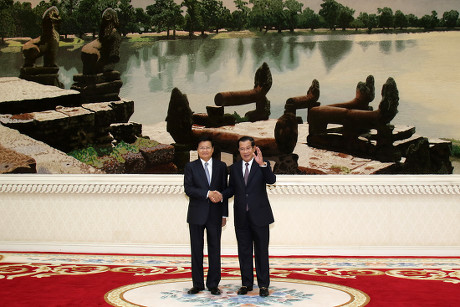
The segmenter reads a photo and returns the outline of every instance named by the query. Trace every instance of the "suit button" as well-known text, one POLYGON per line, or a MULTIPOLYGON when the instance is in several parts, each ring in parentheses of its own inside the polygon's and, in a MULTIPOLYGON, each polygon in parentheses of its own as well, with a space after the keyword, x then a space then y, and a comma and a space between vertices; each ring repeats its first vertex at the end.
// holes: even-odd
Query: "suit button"
POLYGON ((246 197, 248 197, 248 194, 246 194, 246 197))

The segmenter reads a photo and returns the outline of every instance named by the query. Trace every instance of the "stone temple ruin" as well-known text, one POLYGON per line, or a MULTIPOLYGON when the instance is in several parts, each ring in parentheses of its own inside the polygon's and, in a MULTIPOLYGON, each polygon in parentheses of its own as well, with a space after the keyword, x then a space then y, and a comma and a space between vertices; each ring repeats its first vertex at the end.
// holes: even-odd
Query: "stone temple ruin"
POLYGON ((77 163, 75 159, 64 154, 76 149, 81 149, 90 146, 110 149, 115 144, 121 142, 132 143, 141 137, 142 125, 128 121, 134 111, 134 101, 119 98, 119 91, 121 87, 120 73, 114 70, 114 64, 119 61, 120 36, 118 32, 118 19, 113 9, 108 9, 103 13, 99 38, 83 47, 82 52, 83 74, 74 76, 75 83, 71 90, 61 90, 59 82, 48 82, 57 79, 56 53, 59 41, 59 35, 54 25, 60 20, 57 8, 53 7, 45 12, 43 19, 43 35, 26 43, 23 48, 24 66, 21 70, 20 78, 0 78, 0 89, 2 96, 0 103, 0 120, 2 133, 0 139, 0 173, 33 172, 85 173, 169 173, 178 171, 173 163, 174 147, 170 145, 158 144, 150 146, 144 145, 139 147, 139 152, 128 152, 123 154, 121 162, 114 158, 107 160, 101 170, 77 163), (41 161, 44 153, 56 159, 56 166, 49 163, 46 169, 41 170, 37 169, 37 160, 41 161), (41 55, 44 59, 44 67, 35 67, 35 61, 41 55), (62 167, 58 164, 68 165, 68 170, 62 167), (48 79, 50 70, 55 74, 48 79))
POLYGON ((244 135, 252 135, 266 158, 274 162, 274 172, 280 174, 383 174, 450 174, 453 170, 450 160, 451 141, 431 140, 415 134, 415 127, 392 125, 392 121, 398 113, 399 93, 395 80, 389 77, 381 89, 381 100, 376 111, 370 104, 375 98, 375 78, 370 75, 356 86, 356 96, 348 102, 322 105, 320 101, 320 85, 318 80, 313 80, 305 95, 291 97, 286 100, 283 115, 276 120, 270 119, 270 102, 266 96, 274 84, 268 63, 264 63, 255 71, 254 84, 251 88, 217 93, 214 98, 214 104, 206 107, 207 113, 194 113, 191 109, 186 95, 176 88, 172 90, 166 121, 166 130, 174 140, 174 144, 149 144, 140 146, 138 152, 125 152, 121 161, 114 158, 107 160, 102 168, 96 169, 64 154, 74 150, 93 146, 109 149, 121 142, 130 144, 146 138, 142 136, 142 125, 128 121, 134 111, 134 102, 118 97, 123 83, 114 65, 120 61, 119 50, 121 39, 117 14, 113 9, 106 9, 103 14, 98 38, 85 45, 81 51, 83 72, 74 76, 74 83, 70 90, 64 90, 58 79, 57 52, 59 44, 57 25, 60 20, 58 8, 52 7, 43 14, 43 34, 23 45, 24 62, 19 78, 0 78, 0 90, 3 94, 0 103, 0 173, 30 172, 119 173, 181 173, 199 137, 203 135, 212 136, 216 144, 215 154, 219 157, 223 153, 231 154, 233 161, 238 160, 237 140, 244 135), (255 103, 255 109, 246 113, 237 125, 235 116, 225 113, 225 109, 255 103), (42 161, 43 155, 53 156, 59 168, 39 170, 36 161, 42 161), (302 109, 307 109, 307 124, 296 113, 302 109), (329 160, 347 161, 349 168, 338 164, 327 164, 329 160), (43 56, 43 66, 36 66, 36 60, 43 56))
POLYGON ((398 112, 399 94, 395 80, 390 77, 382 87, 382 98, 377 110, 368 105, 375 99, 374 77, 370 74, 364 82, 358 82, 355 98, 346 102, 327 105, 323 105, 319 102, 320 90, 319 81, 314 79, 305 95, 288 98, 285 104, 285 112, 274 125, 268 123, 270 103, 265 96, 273 84, 268 64, 264 63, 256 72, 254 88, 250 90, 218 93, 215 97, 215 106, 206 106, 207 114, 200 113, 196 114, 190 109, 186 94, 181 93, 179 89, 174 89, 171 96, 167 120, 168 131, 176 142, 176 149, 181 147, 184 157, 183 164, 189 159, 188 151, 194 148, 195 141, 202 135, 212 136, 216 144, 218 155, 222 152, 233 154, 233 160, 238 159, 237 140, 242 136, 248 134, 254 137, 265 156, 275 162, 274 171, 279 174, 319 174, 324 172, 299 165, 299 155, 308 158, 307 150, 314 149, 338 153, 342 157, 359 157, 380 163, 381 167, 368 173, 447 174, 452 173, 453 169, 449 158, 452 142, 440 140, 431 140, 415 134, 415 127, 405 126, 395 126, 390 123, 398 112), (231 114, 224 114, 224 106, 237 106, 256 102, 256 110, 248 112, 245 116, 248 121, 255 123, 244 130, 236 129, 231 114), (304 125, 302 119, 295 113, 300 109, 308 109, 306 143, 299 139, 299 123, 304 125), (254 136, 257 130, 263 129, 254 122, 265 122, 273 128, 270 136, 254 136))

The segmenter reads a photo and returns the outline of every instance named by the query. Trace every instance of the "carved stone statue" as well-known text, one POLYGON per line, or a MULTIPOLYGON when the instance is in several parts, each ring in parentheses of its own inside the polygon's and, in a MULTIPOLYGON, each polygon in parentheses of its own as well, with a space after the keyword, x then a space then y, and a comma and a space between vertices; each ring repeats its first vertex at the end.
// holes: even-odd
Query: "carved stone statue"
POLYGON ((366 82, 358 82, 356 90, 356 95, 354 99, 350 101, 342 103, 332 104, 328 106, 331 106, 344 108, 351 109, 368 110, 372 110, 372 107, 369 107, 369 103, 373 101, 375 97, 375 93, 374 78, 371 74, 366 78, 366 82))
MULTIPOLYGON (((390 124, 391 120, 396 116, 399 103, 399 93, 394 79, 390 77, 382 87, 382 99, 377 110, 370 110, 350 109, 348 108, 353 102, 346 105, 333 106, 329 105, 320 106, 310 109, 307 119, 309 124, 309 133, 307 139, 307 143, 311 146, 322 148, 330 149, 342 152, 346 152, 361 156, 374 158, 383 161, 398 161, 401 156, 401 152, 395 148, 393 144, 394 140, 393 133, 394 126, 390 124), (369 133, 371 129, 375 129, 377 134, 373 142, 365 141, 365 135, 369 133), (328 124, 335 124, 342 125, 342 127, 328 129, 328 124)), ((365 107, 365 100, 361 100, 361 107, 365 107)))
POLYGON ((388 124, 396 116, 399 103, 399 95, 396 83, 393 78, 389 77, 382 88, 382 98, 378 110, 372 111, 367 110, 349 109, 342 106, 335 106, 327 105, 315 107, 310 110, 308 114, 309 134, 316 134, 326 132, 327 124, 342 124, 345 130, 355 130, 376 128, 388 124))
POLYGON ((120 60, 119 53, 119 49, 121 41, 121 37, 118 31, 119 22, 116 11, 111 8, 107 8, 102 15, 100 30, 98 39, 94 40, 82 47, 81 56, 83 64, 83 74, 78 74, 74 76, 74 83, 71 88, 81 92, 82 101, 86 103, 93 102, 116 101, 120 99, 119 93, 122 86, 121 75, 119 71, 114 70, 114 66, 120 60))
POLYGON ((316 106, 318 106, 321 104, 318 101, 320 94, 320 86, 318 80, 314 79, 311 84, 307 92, 307 95, 288 98, 285 105, 285 112, 293 113, 295 115, 297 109, 302 109, 306 108, 309 109, 316 106))
POLYGON ((61 19, 57 7, 53 6, 44 12, 42 19, 42 35, 27 42, 23 46, 22 51, 24 58, 24 64, 20 71, 20 78, 46 85, 52 85, 64 88, 64 86, 59 80, 58 72, 59 68, 56 63, 57 54, 59 46, 59 34, 57 29, 61 19), (36 66, 35 64, 36 60, 41 57, 43 57, 43 66, 36 66))
POLYGON ((275 140, 277 144, 279 151, 284 154, 288 154, 292 153, 297 143, 298 137, 298 126, 296 118, 294 114, 290 113, 285 113, 278 119, 274 130, 275 140))
POLYGON ((264 62, 260 68, 256 71, 254 81, 254 88, 250 90, 223 92, 216 94, 214 99, 216 106, 232 106, 243 105, 256 102, 256 110, 247 112, 245 115, 251 122, 268 119, 270 114, 270 103, 266 97, 266 96, 272 85, 272 76, 268 64, 264 62))
POLYGON ((113 65, 120 61, 119 53, 119 49, 121 41, 121 36, 118 30, 119 24, 118 16, 115 10, 111 8, 107 8, 102 15, 102 19, 98 38, 87 44, 82 49, 81 57, 83 64, 83 75, 91 75, 113 70, 113 65))
POLYGON ((57 28, 61 19, 59 15, 59 11, 57 7, 53 6, 45 11, 42 18, 42 35, 25 43, 22 50, 24 57, 24 67, 33 67, 37 58, 43 56, 44 67, 56 67, 56 57, 59 46, 59 35, 57 28))
POLYGON ((185 144, 193 144, 192 127, 192 111, 190 108, 188 100, 186 95, 181 93, 180 89, 174 88, 172 91, 166 118, 167 126, 167 130, 173 138, 176 143, 185 144))

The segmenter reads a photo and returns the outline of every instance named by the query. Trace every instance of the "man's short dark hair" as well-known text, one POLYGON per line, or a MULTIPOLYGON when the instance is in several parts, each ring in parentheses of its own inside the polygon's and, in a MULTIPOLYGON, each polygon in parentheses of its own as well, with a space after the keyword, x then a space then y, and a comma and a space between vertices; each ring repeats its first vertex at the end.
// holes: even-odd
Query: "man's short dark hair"
POLYGON ((255 142, 253 138, 249 136, 245 136, 241 137, 238 141, 238 148, 240 143, 240 142, 244 142, 249 141, 251 142, 251 146, 253 147, 255 146, 255 142))
POLYGON ((212 138, 209 136, 202 136, 198 139, 197 146, 198 149, 199 144, 203 142, 210 142, 212 147, 214 147, 214 143, 212 138))

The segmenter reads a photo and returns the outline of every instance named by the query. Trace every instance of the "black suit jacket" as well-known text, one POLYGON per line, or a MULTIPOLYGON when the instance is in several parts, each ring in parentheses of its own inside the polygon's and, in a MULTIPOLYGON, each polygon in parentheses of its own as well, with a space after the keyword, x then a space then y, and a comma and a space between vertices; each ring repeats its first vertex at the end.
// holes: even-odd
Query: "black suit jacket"
POLYGON ((226 199, 219 203, 215 204, 206 198, 207 192, 216 190, 220 192, 224 191, 227 187, 227 167, 225 163, 219 160, 213 159, 211 185, 208 184, 206 174, 200 159, 198 159, 186 164, 184 174, 184 187, 186 195, 189 196, 189 202, 187 218, 187 222, 193 224, 204 225, 208 220, 221 224, 223 216, 228 216, 228 200, 226 199))
POLYGON ((243 160, 233 164, 230 168, 230 172, 229 187, 223 192, 225 199, 234 195, 234 220, 235 226, 242 225, 247 222, 246 211, 246 204, 248 204, 250 217, 253 223, 258 226, 265 226, 274 222, 274 218, 267 194, 266 184, 272 184, 276 182, 276 176, 272 171, 268 160, 266 167, 260 167, 254 160, 249 174, 247 186, 245 185, 243 175, 243 160))

